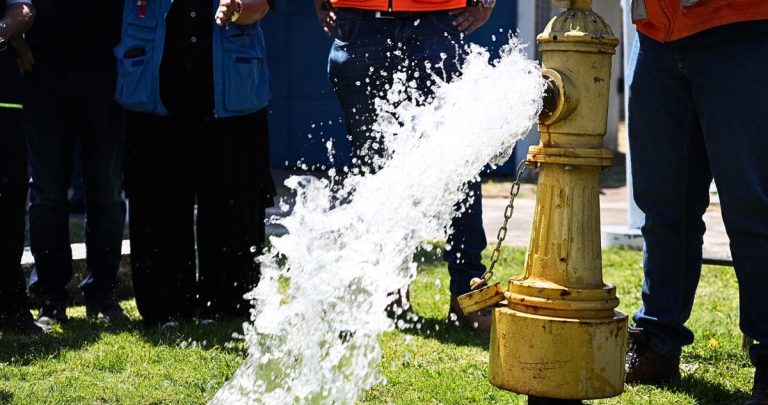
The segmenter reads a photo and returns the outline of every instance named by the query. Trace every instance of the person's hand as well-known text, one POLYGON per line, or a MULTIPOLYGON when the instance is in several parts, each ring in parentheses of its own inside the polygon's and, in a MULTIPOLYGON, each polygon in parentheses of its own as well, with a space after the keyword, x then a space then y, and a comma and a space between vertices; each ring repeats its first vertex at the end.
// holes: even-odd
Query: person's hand
POLYGON ((458 30, 464 34, 469 34, 473 32, 488 21, 492 13, 493 8, 485 7, 478 5, 449 11, 449 15, 455 16, 453 24, 458 30))
POLYGON ((323 30, 323 32, 330 36, 332 35, 332 28, 336 26, 336 16, 334 11, 324 6, 324 1, 320 0, 315 0, 315 7, 318 21, 323 30))
POLYGON ((231 21, 232 22, 239 25, 247 25, 252 24, 260 20, 266 15, 270 8, 268 0, 221 0, 215 16, 216 25, 222 26, 231 21), (240 13, 234 22, 233 15, 240 13))
POLYGON ((32 52, 28 44, 24 38, 18 38, 11 41, 11 45, 15 48, 18 56, 17 61, 19 68, 22 71, 31 71, 35 63, 34 57, 32 52))
POLYGON ((237 0, 221 0, 217 11, 215 15, 215 20, 217 25, 222 26, 226 23, 230 21, 235 10, 237 6, 238 8, 237 0))

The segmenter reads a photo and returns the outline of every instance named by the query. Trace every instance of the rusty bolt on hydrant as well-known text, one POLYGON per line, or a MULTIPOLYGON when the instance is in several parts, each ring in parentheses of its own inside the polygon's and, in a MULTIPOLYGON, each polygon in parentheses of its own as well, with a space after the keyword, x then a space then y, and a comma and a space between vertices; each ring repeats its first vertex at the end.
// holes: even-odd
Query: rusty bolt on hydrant
POLYGON ((557 5, 566 10, 552 20, 537 38, 542 56, 543 73, 550 82, 540 122, 541 143, 529 149, 527 161, 539 170, 535 216, 523 275, 509 280, 506 292, 500 285, 467 294, 459 301, 467 312, 494 303, 490 349, 489 380, 495 387, 529 396, 529 403, 563 403, 616 396, 623 392, 627 316, 615 310, 619 303, 614 286, 603 283, 601 258, 598 172, 612 165, 612 152, 602 148, 606 128, 612 54, 619 42, 606 22, 592 10, 592 0, 553 0, 557 5))

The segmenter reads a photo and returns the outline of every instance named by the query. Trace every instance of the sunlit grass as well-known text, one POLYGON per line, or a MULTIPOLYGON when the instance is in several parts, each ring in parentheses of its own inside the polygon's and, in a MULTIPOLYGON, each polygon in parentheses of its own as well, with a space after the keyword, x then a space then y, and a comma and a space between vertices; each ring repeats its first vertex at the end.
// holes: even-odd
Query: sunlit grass
MULTIPOLYGON (((81 306, 70 310, 72 323, 39 340, 31 341, 8 335, 0 337, 0 404, 204 404, 232 374, 242 360, 244 351, 240 341, 231 336, 242 328, 236 320, 208 327, 189 324, 170 334, 146 330, 140 325, 133 301, 125 301, 123 305, 135 322, 125 327, 105 327, 86 320, 81 306)), ((525 403, 524 397, 498 390, 487 383, 488 337, 445 322, 449 298, 447 270, 435 251, 420 253, 421 268, 410 292, 415 309, 424 319, 422 328, 385 333, 381 338, 384 354, 380 368, 389 383, 371 388, 360 401, 366 404, 507 404, 525 403)), ((738 329, 737 284, 731 268, 707 266, 704 271, 690 325, 696 334, 696 341, 683 352, 683 380, 665 388, 631 387, 620 397, 593 403, 627 404, 738 404, 746 400, 751 385, 752 369, 740 349, 741 335, 738 329)), ((640 253, 620 250, 604 251, 605 280, 616 285, 622 301, 619 309, 631 315, 639 305, 642 274, 640 253)), ((521 271, 524 258, 524 250, 506 248, 496 277, 501 281, 521 271)))

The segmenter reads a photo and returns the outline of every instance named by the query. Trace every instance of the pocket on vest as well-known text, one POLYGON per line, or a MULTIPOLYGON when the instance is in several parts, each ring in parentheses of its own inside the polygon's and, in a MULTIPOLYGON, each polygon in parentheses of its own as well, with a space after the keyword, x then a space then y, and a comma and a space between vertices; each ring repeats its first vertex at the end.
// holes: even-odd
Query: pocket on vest
POLYGON ((227 111, 236 112, 251 112, 261 107, 264 100, 259 97, 258 92, 260 76, 265 61, 262 54, 260 42, 261 38, 257 31, 258 27, 254 26, 239 27, 237 31, 231 30, 227 33, 222 45, 223 51, 222 69, 224 84, 224 107, 227 111))
POLYGON ((224 87, 224 106, 227 111, 244 112, 253 111, 261 106, 262 101, 257 96, 257 88, 259 84, 259 73, 262 67, 263 60, 260 56, 235 53, 225 51, 223 61, 223 70, 224 80, 226 84, 224 87))
POLYGON ((145 27, 129 24, 125 28, 123 39, 115 50, 118 74, 115 95, 116 101, 128 109, 140 112, 154 112, 152 87, 155 80, 151 77, 152 69, 150 58, 154 44, 155 27, 145 27))

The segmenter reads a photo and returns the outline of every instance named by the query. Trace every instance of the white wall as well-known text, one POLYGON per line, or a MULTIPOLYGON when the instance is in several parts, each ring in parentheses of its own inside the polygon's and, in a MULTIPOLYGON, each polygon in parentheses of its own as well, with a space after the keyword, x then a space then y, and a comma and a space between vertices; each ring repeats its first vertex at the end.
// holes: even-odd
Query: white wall
MULTIPOLYGON (((619 88, 619 79, 624 76, 623 71, 622 55, 624 54, 622 45, 620 44, 617 49, 615 54, 612 59, 611 88, 609 102, 607 129, 606 136, 604 140, 604 147, 616 151, 618 148, 618 123, 622 117, 620 117, 623 89, 619 88)), ((611 27, 614 33, 618 38, 622 38, 623 24, 623 17, 622 13, 621 0, 595 0, 593 3, 593 9, 604 18, 611 27)))
MULTIPOLYGON (((632 22, 631 15, 631 0, 622 0, 623 12, 623 24, 624 28, 623 43, 624 54, 626 55, 623 66, 625 81, 625 89, 624 94, 629 96, 629 86, 633 75, 634 63, 630 64, 635 56, 632 52, 632 48, 636 35, 636 30, 632 22)), ((634 201, 632 185, 631 150, 627 147, 626 164, 626 176, 628 200, 627 205, 627 219, 629 228, 637 229, 641 228, 644 222, 644 215, 634 201)), ((625 97, 625 113, 624 120, 627 121, 628 105, 628 97, 625 97)))
MULTIPOLYGON (((518 35, 522 43, 528 44, 526 51, 529 58, 535 59, 536 55, 536 44, 535 40, 537 35, 535 18, 536 14, 536 2, 541 0, 518 0, 517 3, 518 8, 517 12, 518 20, 518 35)), ((539 135, 537 127, 535 125, 528 135, 517 143, 512 158, 516 164, 526 158, 529 146, 539 144, 539 135)))

